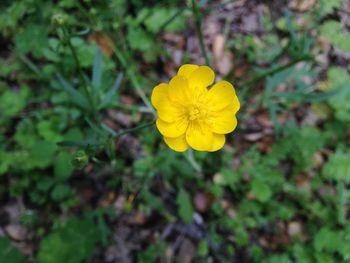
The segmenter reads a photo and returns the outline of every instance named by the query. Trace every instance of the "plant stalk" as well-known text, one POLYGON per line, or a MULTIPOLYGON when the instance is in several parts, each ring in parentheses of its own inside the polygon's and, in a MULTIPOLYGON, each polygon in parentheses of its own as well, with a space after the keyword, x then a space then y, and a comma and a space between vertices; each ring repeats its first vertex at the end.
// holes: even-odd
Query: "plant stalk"
POLYGON ((199 41, 201 52, 203 57, 204 57, 206 65, 210 66, 210 60, 205 48, 203 34, 202 35, 201 24, 202 24, 200 11, 198 6, 196 2, 196 0, 192 0, 192 10, 194 17, 195 21, 195 25, 199 41))

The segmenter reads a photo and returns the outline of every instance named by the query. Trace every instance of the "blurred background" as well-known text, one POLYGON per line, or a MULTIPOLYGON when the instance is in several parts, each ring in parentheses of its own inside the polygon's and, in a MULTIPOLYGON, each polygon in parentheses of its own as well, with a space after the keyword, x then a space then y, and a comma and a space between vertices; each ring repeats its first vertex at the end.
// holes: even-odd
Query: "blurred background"
POLYGON ((0 8, 0 262, 4 263, 157 262, 265 262, 269 263, 310 262, 350 262, 349 186, 350 174, 349 125, 350 121, 350 0, 285 0, 188 1, 166 0, 161 1, 121 0, 99 1, 95 0, 1 0, 0 8), (154 117, 149 102, 152 88, 161 82, 168 82, 183 63, 209 64, 217 74, 217 80, 225 79, 233 83, 241 102, 237 130, 228 136, 225 147, 216 153, 197 152, 181 154, 168 149, 153 123, 154 117))

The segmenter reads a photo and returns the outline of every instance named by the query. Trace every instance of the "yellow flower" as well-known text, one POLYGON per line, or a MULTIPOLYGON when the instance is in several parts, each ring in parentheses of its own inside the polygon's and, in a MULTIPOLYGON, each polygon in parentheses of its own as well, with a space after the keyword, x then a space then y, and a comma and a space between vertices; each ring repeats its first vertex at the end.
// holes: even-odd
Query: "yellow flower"
POLYGON ((227 81, 221 81, 212 86, 209 90, 207 88, 214 82, 215 74, 208 66, 200 66, 189 64, 185 64, 179 68, 177 75, 170 80, 169 84, 163 83, 156 86, 153 90, 151 98, 151 102, 157 111, 158 117, 156 123, 157 128, 164 137, 165 143, 172 149, 179 152, 183 152, 190 147, 199 151, 216 151, 222 148, 225 142, 225 134, 232 132, 237 126, 236 114, 240 107, 240 103, 235 93, 234 87, 227 81))

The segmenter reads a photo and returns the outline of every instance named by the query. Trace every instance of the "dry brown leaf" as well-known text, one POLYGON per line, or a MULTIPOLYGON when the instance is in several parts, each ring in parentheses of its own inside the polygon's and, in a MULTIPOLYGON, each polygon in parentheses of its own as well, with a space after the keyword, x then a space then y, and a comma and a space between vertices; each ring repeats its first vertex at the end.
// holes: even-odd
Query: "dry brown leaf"
POLYGON ((138 211, 134 213, 129 217, 128 222, 131 225, 142 225, 146 222, 146 218, 147 219, 145 214, 141 212, 138 211))
POLYGON ((296 184, 297 188, 299 188, 301 190, 307 191, 307 192, 311 191, 311 189, 310 178, 305 175, 302 174, 302 175, 297 176, 296 179, 296 184))
POLYGON ((288 234, 291 236, 296 236, 301 234, 302 230, 302 226, 300 222, 296 221, 293 221, 288 223, 288 234))
POLYGON ((315 0, 292 0, 291 2, 290 0, 289 6, 288 4, 289 9, 294 10, 292 11, 304 12, 309 10, 315 5, 317 1, 315 0))
POLYGON ((210 193, 204 192, 197 192, 195 195, 194 199, 194 203, 195 207, 198 212, 202 213, 206 212, 211 205, 214 200, 214 196, 210 193))
POLYGON ((178 256, 179 262, 182 262, 187 263, 192 262, 193 258, 194 258, 196 253, 196 249, 193 243, 188 239, 184 239, 182 243, 181 244, 178 256))
POLYGON ((21 241, 25 239, 26 235, 26 231, 24 227, 22 225, 18 224, 11 224, 6 226, 5 225, 4 229, 8 236, 12 239, 17 241, 21 241))
POLYGON ((106 33, 100 32, 92 32, 94 33, 90 34, 88 38, 90 42, 96 43, 101 49, 103 53, 104 54, 110 56, 113 54, 114 49, 114 45, 112 40, 106 33))
POLYGON ((215 65, 217 69, 220 74, 224 75, 228 74, 231 70, 233 66, 233 54, 229 51, 224 49, 225 45, 226 39, 223 34, 218 34, 214 36, 213 47, 213 54, 215 65))

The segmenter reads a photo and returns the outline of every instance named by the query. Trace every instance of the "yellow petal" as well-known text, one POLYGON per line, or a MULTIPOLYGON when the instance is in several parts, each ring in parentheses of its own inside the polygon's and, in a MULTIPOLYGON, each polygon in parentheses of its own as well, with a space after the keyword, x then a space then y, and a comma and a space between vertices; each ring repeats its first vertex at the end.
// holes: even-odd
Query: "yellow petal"
POLYGON ((157 106, 157 113, 159 118, 166 122, 173 122, 178 120, 182 118, 185 112, 183 111, 185 110, 182 106, 175 103, 174 103, 167 98, 160 101, 157 106))
POLYGON ((209 127, 204 124, 192 123, 190 123, 186 132, 186 140, 190 147, 191 147, 196 150, 201 151, 209 151, 212 149, 213 141, 213 134, 209 127))
POLYGON ((182 76, 177 75, 170 80, 169 85, 169 90, 168 92, 170 100, 182 104, 186 103, 190 98, 190 93, 188 87, 188 82, 186 78, 182 76))
POLYGON ((235 114, 236 113, 235 108, 231 105, 227 107, 220 111, 212 112, 210 118, 211 127, 213 132, 220 134, 226 134, 231 132, 236 128, 237 124, 237 120, 235 114))
POLYGON ((158 129, 163 136, 173 138, 178 137, 184 134, 187 128, 188 124, 188 122, 186 118, 183 118, 178 121, 172 122, 171 123, 165 122, 158 118, 156 122, 156 125, 158 129))
POLYGON ((214 72, 207 66, 200 66, 200 67, 191 73, 189 79, 189 84, 190 88, 195 90, 199 88, 205 88, 212 84, 214 80, 215 76, 214 72))
POLYGON ((159 104, 162 100, 166 99, 168 95, 168 84, 164 83, 162 83, 158 85, 153 89, 151 97, 151 102, 153 106, 157 109, 159 104))
POLYGON ((209 103, 208 107, 209 106, 211 110, 217 111, 222 109, 228 106, 229 105, 234 105, 234 106, 237 112, 239 108, 240 107, 238 98, 237 97, 235 93, 235 90, 231 83, 230 83, 226 81, 221 81, 217 83, 208 91, 207 96, 209 103))
POLYGON ((176 138, 173 138, 163 137, 166 144, 173 150, 179 152, 183 152, 187 150, 189 146, 188 145, 185 139, 185 137, 184 135, 176 138))
POLYGON ((219 150, 220 149, 224 146, 225 142, 225 136, 221 134, 218 134, 214 133, 213 136, 213 143, 212 147, 210 151, 214 152, 215 151, 219 150))
POLYGON ((177 75, 184 76, 182 77, 189 78, 192 72, 196 70, 199 66, 192 64, 185 64, 181 66, 178 71, 177 75))

